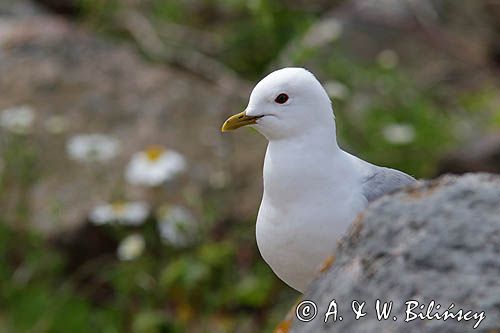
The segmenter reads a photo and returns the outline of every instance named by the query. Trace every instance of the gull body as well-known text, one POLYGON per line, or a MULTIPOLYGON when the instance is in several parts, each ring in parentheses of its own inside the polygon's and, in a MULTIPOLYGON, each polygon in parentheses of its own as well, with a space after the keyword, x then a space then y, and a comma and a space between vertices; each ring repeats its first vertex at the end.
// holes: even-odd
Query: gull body
POLYGON ((413 182, 414 178, 396 170, 373 165, 342 150, 337 143, 335 121, 331 102, 326 92, 314 75, 303 68, 284 68, 270 74, 259 82, 253 90, 247 107, 245 111, 228 119, 223 127, 223 131, 249 125, 256 129, 268 139, 263 171, 264 189, 256 225, 256 239, 261 255, 279 278, 298 291, 303 292, 323 260, 333 253, 337 242, 359 213, 365 209, 369 202, 386 193, 413 182))

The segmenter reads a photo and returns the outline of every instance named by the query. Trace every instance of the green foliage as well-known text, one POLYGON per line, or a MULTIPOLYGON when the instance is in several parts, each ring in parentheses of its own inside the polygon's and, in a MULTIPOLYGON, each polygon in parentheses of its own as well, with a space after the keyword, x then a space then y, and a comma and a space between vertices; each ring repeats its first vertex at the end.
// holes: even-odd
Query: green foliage
POLYGON ((19 135, 6 137, 5 148, 3 152, 3 158, 6 162, 4 173, 5 172, 4 181, 24 187, 31 185, 37 178, 38 172, 36 162, 37 158, 35 150, 26 137, 19 135))
POLYGON ((134 317, 132 325, 132 333, 145 333, 168 332, 173 332, 177 331, 172 327, 169 327, 169 325, 165 318, 164 314, 159 311, 149 310, 144 310, 137 313, 134 317))
POLYGON ((29 232, 22 232, 14 231, 0 222, 0 281, 0 316, 5 318, 4 324, 9 332, 65 332, 69 330, 73 332, 87 332, 99 328, 106 332, 116 332, 117 324, 111 325, 107 318, 112 317, 112 311, 105 309, 93 309, 87 300, 75 293, 60 280, 62 272, 62 257, 52 249, 38 236, 29 232))
MULTIPOLYGON (((237 256, 240 246, 248 248, 249 244, 243 243, 237 245, 233 241, 209 242, 181 250, 158 244, 151 238, 145 253, 140 257, 130 261, 119 261, 113 256, 102 255, 84 263, 76 271, 68 275, 66 270, 67 258, 47 244, 41 237, 31 232, 13 230, 4 224, 0 224, 0 261, 0 278, 3 282, 0 287, 0 317, 5 318, 2 325, 15 332, 63 332, 69 330, 73 332, 121 332, 128 326, 132 332, 144 333, 153 332, 184 332, 199 329, 216 318, 232 318, 232 325, 252 321, 259 322, 253 316, 259 312, 241 312, 242 309, 266 310, 272 315, 278 310, 282 315, 287 309, 271 309, 273 296, 281 295, 284 304, 291 302, 293 295, 289 290, 281 290, 276 294, 277 280, 269 269, 259 258, 255 257, 243 265, 237 256), (104 297, 99 289, 104 286, 111 290, 113 295, 104 297), (160 247, 163 255, 158 257, 153 249, 160 247)), ((106 228, 108 233, 116 235, 127 235, 127 227, 106 228)), ((146 234, 148 227, 144 226, 140 232, 146 234)), ((259 324, 270 325, 266 322, 259 324)))
POLYGON ((2 216, 5 218, 16 221, 20 224, 27 220, 29 213, 29 208, 27 204, 27 198, 30 188, 38 178, 39 174, 36 149, 30 143, 29 139, 21 135, 14 135, 10 136, 0 137, 0 140, 3 140, 0 152, 0 176, 0 209, 6 211, 5 205, 8 203, 14 208, 12 216, 2 216))
POLYGON ((493 87, 487 87, 484 89, 465 93, 459 97, 459 104, 463 109, 465 113, 462 116, 464 122, 475 124, 476 123, 480 125, 477 127, 482 127, 492 131, 498 131, 500 128, 500 112, 498 106, 500 102, 498 96, 497 90, 493 87))
POLYGON ((81 13, 86 19, 90 23, 95 27, 102 31, 108 31, 112 30, 114 25, 113 18, 115 14, 121 8, 121 4, 119 0, 77 0, 80 8, 81 13))
POLYGON ((269 300, 273 286, 273 277, 267 272, 262 265, 258 265, 255 270, 255 271, 245 275, 234 287, 233 293, 234 292, 235 299, 240 305, 257 308, 267 303, 269 300))
POLYGON ((261 0, 251 2, 252 5, 248 5, 249 12, 242 18, 229 24, 227 28, 227 46, 222 58, 228 65, 236 70, 244 76, 253 79, 257 79, 273 61, 280 52, 293 38, 302 33, 308 28, 313 21, 314 14, 291 8, 280 1, 261 0))

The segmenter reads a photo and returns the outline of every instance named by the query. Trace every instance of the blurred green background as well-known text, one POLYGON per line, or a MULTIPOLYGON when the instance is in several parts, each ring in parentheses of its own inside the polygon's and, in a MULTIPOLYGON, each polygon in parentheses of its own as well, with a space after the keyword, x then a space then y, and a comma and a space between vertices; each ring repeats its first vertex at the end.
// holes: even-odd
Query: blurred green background
POLYGON ((332 97, 342 147, 373 163, 398 168, 419 178, 430 178, 446 172, 499 171, 500 98, 498 92, 500 65, 500 6, 498 1, 405 1, 197 0, 177 1, 155 0, 42 0, 34 2, 0 1, 0 117, 0 332, 271 332, 299 295, 277 279, 259 256, 254 237, 254 222, 260 198, 261 166, 266 142, 251 130, 222 136, 218 130, 225 117, 243 109, 253 84, 272 70, 287 66, 303 66, 314 72, 332 97), (159 171, 159 179, 148 179, 148 174, 159 171), (137 158, 137 172, 130 171, 137 158))

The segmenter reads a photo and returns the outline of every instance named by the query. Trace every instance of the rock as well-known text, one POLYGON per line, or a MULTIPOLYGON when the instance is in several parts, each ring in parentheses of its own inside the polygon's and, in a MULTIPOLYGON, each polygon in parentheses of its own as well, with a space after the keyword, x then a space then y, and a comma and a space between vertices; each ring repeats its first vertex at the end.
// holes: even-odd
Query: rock
MULTIPOLYGON (((238 206, 238 211, 229 212, 243 219, 252 217, 257 208, 261 184, 253 181, 261 173, 260 166, 253 161, 261 159, 264 142, 257 135, 221 136, 220 127, 229 114, 239 113, 246 103, 240 96, 250 92, 240 87, 221 88, 206 79, 168 65, 147 63, 131 45, 98 37, 61 17, 50 15, 27 1, 0 1, 0 111, 25 105, 36 112, 33 130, 20 140, 21 149, 27 149, 36 156, 36 181, 25 189, 14 183, 1 199, 0 208, 6 221, 17 223, 17 213, 21 204, 31 211, 29 223, 38 229, 48 233, 74 227, 85 221, 87 213, 95 204, 115 198, 130 200, 144 200, 142 189, 130 188, 124 181, 124 169, 132 154, 151 145, 162 145, 180 152, 186 157, 189 167, 187 186, 169 193, 181 200, 187 196, 194 203, 200 195, 215 188, 222 188, 224 197, 209 196, 221 209, 238 206), (116 156, 108 161, 96 163, 82 163, 71 160, 65 152, 66 143, 76 134, 103 133, 118 140, 121 148, 116 156), (231 203, 245 190, 245 201, 236 205, 231 203), (240 189, 230 191, 225 187, 231 177, 235 179, 232 184, 240 189)), ((0 128, 0 154, 13 139, 11 134, 0 128)))
POLYGON ((39 14, 42 12, 41 8, 37 6, 33 3, 25 0, 14 1, 8 0, 0 0, 0 16, 30 16, 35 14, 39 14))
MULTIPOLYGON (((500 328, 500 205, 500 177, 488 174, 468 174, 463 176, 445 176, 436 180, 422 182, 409 189, 385 196, 372 204, 354 225, 335 250, 336 261, 327 272, 314 280, 302 299, 314 301, 317 305, 319 315, 310 322, 294 321, 291 332, 428 332, 497 332, 500 328), (468 321, 446 320, 413 320, 405 322, 407 307, 404 303, 411 300, 417 301, 425 306, 424 313, 432 300, 441 305, 439 310, 433 309, 431 313, 443 313, 453 303, 452 313, 457 313, 458 309, 480 313, 484 311, 485 316, 476 330, 472 327, 479 321, 479 317, 468 321), (383 302, 393 301, 393 308, 388 320, 377 321, 375 311, 375 303, 378 298, 383 302), (331 315, 327 324, 323 322, 330 303, 334 298, 342 320, 333 323, 331 315), (355 320, 351 305, 353 300, 367 303, 364 307, 365 317, 355 320)), ((413 318, 411 313, 418 310, 410 310, 408 319, 413 318)))

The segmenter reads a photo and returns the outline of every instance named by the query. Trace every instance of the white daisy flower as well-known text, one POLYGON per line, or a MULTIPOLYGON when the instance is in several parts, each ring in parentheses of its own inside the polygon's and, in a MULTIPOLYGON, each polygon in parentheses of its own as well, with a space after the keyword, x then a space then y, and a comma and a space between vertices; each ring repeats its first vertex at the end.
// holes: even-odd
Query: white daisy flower
POLYGON ((129 261, 134 259, 140 256, 143 252, 145 248, 145 240, 143 236, 139 234, 132 234, 123 239, 120 243, 117 249, 117 255, 119 259, 125 261, 129 261))
POLYGON ((382 129, 382 133, 385 140, 391 144, 402 145, 410 143, 415 140, 416 133, 415 129, 412 125, 408 124, 401 124, 393 123, 387 125, 382 129))
POLYGON ((180 206, 165 206, 160 208, 158 214, 158 230, 161 238, 164 242, 176 247, 184 247, 190 245, 195 241, 197 236, 198 226, 195 216, 187 208, 180 206))
POLYGON ((384 68, 385 69, 392 69, 396 67, 398 65, 399 61, 399 57, 397 53, 395 51, 391 50, 384 50, 378 54, 377 57, 377 61, 380 67, 384 68))
POLYGON ((14 133, 19 134, 27 134, 32 129, 35 119, 35 113, 34 109, 29 106, 18 106, 9 108, 2 110, 0 116, 0 126, 14 133))
POLYGON ((118 140, 107 135, 101 134, 85 134, 83 135, 76 135, 69 139, 66 144, 66 150, 70 159, 77 161, 84 162, 97 161, 102 162, 107 161, 115 157, 119 153, 120 147, 118 140))
POLYGON ((335 98, 341 99, 345 99, 348 97, 349 93, 349 88, 341 82, 335 81, 332 80, 325 83, 325 89, 330 97, 335 98))
POLYGON ((89 220, 96 225, 102 225, 112 223, 116 223, 124 225, 135 226, 142 225, 148 217, 150 210, 150 208, 148 204, 144 202, 116 202, 112 203, 102 204, 95 207, 89 214, 89 220))
POLYGON ((160 146, 153 146, 143 151, 137 152, 132 157, 125 171, 125 177, 128 182, 135 185, 157 186, 167 181, 172 179, 185 170, 186 166, 186 162, 183 156, 179 153, 175 151, 166 149, 160 146))

